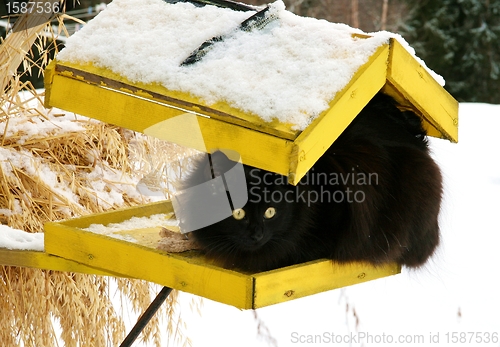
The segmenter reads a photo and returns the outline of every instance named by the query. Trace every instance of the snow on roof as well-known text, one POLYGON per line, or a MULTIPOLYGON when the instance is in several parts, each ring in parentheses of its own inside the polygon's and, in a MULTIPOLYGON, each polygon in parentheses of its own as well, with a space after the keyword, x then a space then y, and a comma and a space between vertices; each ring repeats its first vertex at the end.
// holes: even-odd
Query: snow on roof
POLYGON ((158 83, 170 90, 190 93, 209 105, 222 101, 245 112, 256 114, 266 121, 276 118, 282 122, 294 124, 294 129, 303 130, 317 116, 328 108, 336 93, 346 86, 356 72, 379 47, 395 36, 407 47, 409 47, 399 35, 384 32, 376 33, 367 38, 352 36, 363 32, 345 25, 295 15, 286 10, 281 0, 272 4, 269 12, 279 18, 261 30, 245 31, 237 29, 241 23, 257 11, 238 11, 212 6, 197 7, 190 3, 168 3, 162 0, 143 0, 140 4, 135 0, 114 0, 109 6, 82 29, 69 38, 57 59, 63 62, 90 63, 126 77, 133 82, 158 83), (182 62, 204 42, 216 36, 225 36, 201 60, 191 65, 181 66, 182 62))

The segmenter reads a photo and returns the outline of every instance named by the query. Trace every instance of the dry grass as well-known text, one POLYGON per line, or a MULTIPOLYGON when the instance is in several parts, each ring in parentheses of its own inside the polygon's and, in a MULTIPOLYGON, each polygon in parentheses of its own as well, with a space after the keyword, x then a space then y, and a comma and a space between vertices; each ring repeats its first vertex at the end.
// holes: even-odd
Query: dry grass
MULTIPOLYGON (((75 217, 121 207, 146 203, 148 199, 138 193, 134 186, 144 174, 151 186, 160 185, 166 194, 170 189, 170 177, 181 174, 182 158, 187 152, 175 145, 146 137, 131 131, 57 111, 50 112, 42 107, 43 94, 39 94, 28 84, 22 84, 17 75, 9 78, 6 89, 0 95, 0 212, 0 223, 29 232, 42 232, 44 222, 75 217), (168 167, 167 160, 174 160, 177 164, 168 167)), ((0 266, 0 341, 3 346, 58 346, 58 339, 62 340, 65 346, 117 346, 125 336, 123 313, 116 304, 117 300, 140 314, 146 308, 160 287, 144 281, 0 266), (60 335, 54 327, 54 323, 62 328, 60 335)), ((176 341, 176 345, 189 345, 189 340, 183 333, 184 324, 180 319, 176 305, 177 293, 174 292, 145 330, 142 339, 161 347, 160 330, 166 330, 176 341), (167 324, 161 324, 162 317, 167 324)), ((48 61, 43 53, 41 59, 35 62, 28 55, 23 61, 26 71, 34 64, 43 67, 48 61)), ((41 38, 38 42, 42 52, 48 45, 41 38)))

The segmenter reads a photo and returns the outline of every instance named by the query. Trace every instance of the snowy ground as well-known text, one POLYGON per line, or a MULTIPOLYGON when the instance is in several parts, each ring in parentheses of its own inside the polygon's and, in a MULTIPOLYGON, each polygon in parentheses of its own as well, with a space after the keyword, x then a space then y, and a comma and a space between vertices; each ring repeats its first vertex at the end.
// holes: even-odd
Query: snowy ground
MULTIPOLYGON (((500 127, 500 105, 474 104, 460 104, 460 119, 459 144, 452 144, 443 140, 432 139, 431 144, 436 159, 441 166, 445 181, 445 200, 441 215, 442 244, 437 254, 424 270, 409 272, 404 269, 402 274, 257 310, 257 314, 279 346, 309 345, 314 346, 366 346, 381 345, 422 346, 432 343, 441 345, 500 346, 500 284, 496 267, 500 262, 500 145, 497 138, 500 127)), ((201 317, 189 311, 190 294, 183 294, 183 319, 188 323, 188 333, 195 346, 268 346, 269 342, 257 337, 257 324, 251 311, 244 311, 206 300, 201 317)))

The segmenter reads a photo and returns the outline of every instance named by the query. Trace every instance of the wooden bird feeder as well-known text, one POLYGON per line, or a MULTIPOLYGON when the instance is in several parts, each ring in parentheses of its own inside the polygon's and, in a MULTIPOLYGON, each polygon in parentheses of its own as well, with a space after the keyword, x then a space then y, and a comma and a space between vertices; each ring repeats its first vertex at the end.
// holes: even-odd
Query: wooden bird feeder
MULTIPOLYGON (((155 126, 185 113, 196 116, 206 149, 222 148, 237 151, 245 164, 288 176, 290 184, 296 184, 374 96, 380 91, 393 97, 401 107, 412 110, 421 117, 428 135, 458 142, 458 104, 396 39, 390 39, 376 50, 345 87, 333 96, 328 108, 316 118, 303 131, 293 130, 292 124, 283 124, 277 121, 265 122, 256 115, 246 113, 224 102, 209 105, 191 94, 169 89, 162 85, 133 82, 126 77, 95 65, 52 61, 46 70, 45 79, 46 94, 45 101, 46 107, 55 107, 192 147, 198 146, 190 140, 190 129, 178 123, 174 132, 160 132, 155 126)), ((104 224, 120 222, 135 216, 148 216, 172 211, 172 204, 167 201, 59 222, 45 224, 45 253, 33 252, 0 252, 0 263, 14 265, 145 279, 166 286, 205 297, 243 309, 253 309, 329 290, 399 273, 401 268, 396 264, 379 266, 357 263, 340 265, 323 259, 260 273, 246 273, 224 269, 207 262, 201 253, 194 251, 176 254, 159 251, 153 244, 159 240, 158 230, 147 229, 127 231, 138 242, 130 242, 82 230, 92 224, 104 224)))

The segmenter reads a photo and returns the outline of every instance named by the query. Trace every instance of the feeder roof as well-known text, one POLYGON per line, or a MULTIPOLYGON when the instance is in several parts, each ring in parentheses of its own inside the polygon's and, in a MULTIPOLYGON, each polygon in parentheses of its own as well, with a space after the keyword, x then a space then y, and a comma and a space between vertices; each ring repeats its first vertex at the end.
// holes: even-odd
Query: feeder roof
POLYGON ((428 135, 458 141, 458 103, 442 87, 442 78, 429 70, 400 36, 385 32, 367 34, 346 25, 297 16, 285 10, 282 2, 278 1, 265 8, 252 8, 241 11, 209 5, 200 7, 184 2, 169 3, 162 0, 145 0, 139 5, 135 0, 114 0, 107 9, 94 18, 88 25, 68 39, 67 45, 47 68, 45 76, 46 92, 45 104, 70 111, 206 152, 216 149, 228 149, 239 153, 244 164, 288 176, 290 184, 296 184, 343 131, 375 94, 381 91, 394 97, 400 106, 418 114, 428 135), (201 48, 206 47, 193 63, 185 64, 201 48))
MULTIPOLYGON (((213 6, 197 7, 190 3, 168 3, 162 0, 144 0, 140 5, 134 0, 114 0, 109 7, 68 40, 65 47, 57 57, 60 62, 90 63, 97 67, 104 68, 124 77, 134 83, 159 84, 170 90, 190 94, 209 106, 224 102, 243 112, 256 115, 266 122, 274 120, 290 124, 291 130, 304 130, 313 120, 330 107, 329 103, 351 80, 360 67, 365 64, 380 46, 388 43, 391 37, 395 37, 406 48, 414 52, 399 35, 383 32, 366 35, 360 30, 344 25, 295 15, 287 10, 281 0, 271 4, 267 15, 270 19, 262 29, 239 30, 240 24, 258 11, 239 11, 213 6), (221 38, 199 61, 191 65, 181 65, 186 58, 206 41, 216 37, 221 38)), ((442 84, 442 78, 433 74, 442 84)))

